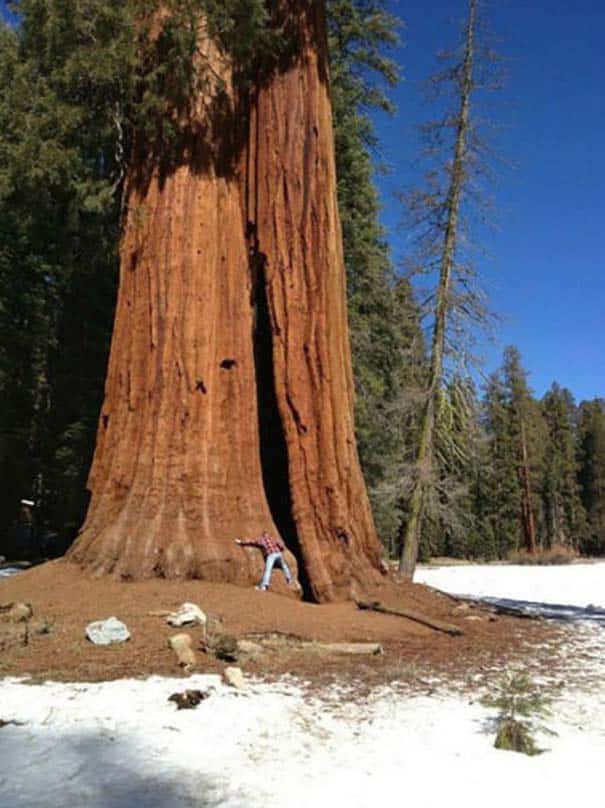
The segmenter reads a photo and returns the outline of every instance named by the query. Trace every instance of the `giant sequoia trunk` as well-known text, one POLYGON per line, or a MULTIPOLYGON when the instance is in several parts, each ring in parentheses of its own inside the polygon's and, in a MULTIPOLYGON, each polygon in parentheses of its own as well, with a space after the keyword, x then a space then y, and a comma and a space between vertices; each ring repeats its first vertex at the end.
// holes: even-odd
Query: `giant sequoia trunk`
POLYGON ((233 539, 265 529, 280 534, 296 561, 308 595, 322 601, 349 597, 379 576, 379 547, 358 462, 353 427, 353 392, 346 316, 343 259, 337 206, 324 22, 319 3, 290 1, 282 6, 293 45, 288 57, 266 75, 249 99, 237 99, 227 62, 212 42, 200 42, 206 58, 225 85, 218 96, 198 99, 178 161, 168 169, 153 157, 137 158, 128 185, 128 213, 121 249, 120 287, 105 397, 90 480, 91 502, 85 524, 70 557, 99 571, 128 577, 185 576, 248 584, 257 578, 261 562, 255 551, 238 548, 233 539))

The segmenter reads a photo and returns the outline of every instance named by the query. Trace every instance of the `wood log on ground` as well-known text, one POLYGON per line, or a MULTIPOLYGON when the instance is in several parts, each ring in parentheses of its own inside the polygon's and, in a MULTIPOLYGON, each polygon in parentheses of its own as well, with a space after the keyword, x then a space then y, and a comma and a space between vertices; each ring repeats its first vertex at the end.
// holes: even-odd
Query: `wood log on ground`
POLYGON ((242 653, 254 654, 258 655, 265 649, 274 650, 301 651, 315 653, 326 653, 356 655, 378 655, 384 652, 382 645, 372 642, 324 642, 309 640, 291 636, 277 636, 273 635, 262 637, 255 635, 254 641, 242 640, 238 641, 237 646, 242 653))
POLYGON ((371 602, 356 601, 359 609, 375 611, 381 613, 403 617, 431 628, 448 634, 452 636, 464 635, 464 631, 457 626, 440 621, 429 617, 419 612, 407 609, 401 608, 396 609, 384 606, 379 601, 371 602))
POLYGON ((347 655, 379 655, 384 653, 383 647, 378 643, 334 643, 312 642, 303 642, 300 647, 306 651, 313 651, 347 655))

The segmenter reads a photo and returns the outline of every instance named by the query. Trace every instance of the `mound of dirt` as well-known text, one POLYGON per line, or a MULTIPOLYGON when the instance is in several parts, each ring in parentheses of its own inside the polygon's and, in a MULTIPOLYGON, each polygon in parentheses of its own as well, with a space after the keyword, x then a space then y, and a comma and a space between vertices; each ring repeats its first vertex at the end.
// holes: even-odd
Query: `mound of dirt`
MULTIPOLYGON (((247 671, 267 675, 289 672, 313 679, 350 674, 383 681, 417 665, 432 669, 465 671, 507 659, 530 646, 535 647, 558 630, 548 624, 492 615, 479 607, 462 607, 452 598, 420 584, 398 584, 388 581, 369 595, 387 607, 409 609, 462 628, 463 636, 450 636, 404 617, 359 610, 354 603, 319 605, 304 603, 275 593, 201 581, 156 579, 133 582, 94 577, 72 564, 58 559, 0 581, 0 603, 24 601, 32 605, 35 619, 43 619, 51 629, 46 633, 28 637, 28 643, 6 647, 0 659, 0 675, 32 676, 36 680, 95 681, 151 675, 178 675, 178 668, 167 642, 174 630, 159 613, 174 611, 184 602, 197 603, 225 633, 239 638, 269 634, 326 642, 379 642, 386 649, 383 656, 364 659, 297 653, 295 644, 284 643, 284 653, 263 655, 248 662, 247 671), (87 623, 115 616, 127 625, 132 639, 125 644, 97 648, 84 637, 87 623)), ((213 656, 197 651, 198 671, 219 672, 225 665, 213 656)), ((188 628, 197 650, 203 639, 203 627, 188 628)))

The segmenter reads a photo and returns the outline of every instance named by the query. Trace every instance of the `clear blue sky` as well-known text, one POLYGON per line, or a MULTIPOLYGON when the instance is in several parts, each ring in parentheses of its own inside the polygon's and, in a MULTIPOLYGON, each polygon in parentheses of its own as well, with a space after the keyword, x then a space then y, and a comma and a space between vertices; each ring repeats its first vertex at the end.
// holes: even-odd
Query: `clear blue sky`
MULTIPOLYGON (((508 77, 503 91, 495 95, 497 121, 506 125, 499 137, 500 154, 515 164, 514 170, 503 170, 494 193, 499 216, 498 231, 488 235, 486 246, 492 256, 484 269, 493 309, 506 320, 497 329, 497 345, 482 345, 488 372, 500 364, 503 346, 514 343, 520 350, 536 395, 542 395, 554 379, 571 390, 578 400, 605 395, 605 95, 605 1, 596 0, 493 0, 489 18, 501 41, 497 49, 507 60, 508 77)), ((456 31, 452 15, 464 16, 464 0, 441 0, 419 3, 408 0, 388 0, 388 9, 404 20, 403 47, 394 54, 406 80, 392 93, 399 109, 396 117, 375 116, 384 159, 391 169, 390 175, 379 179, 384 207, 383 220, 389 230, 395 256, 400 256, 404 235, 396 229, 402 213, 392 195, 412 178, 410 165, 415 153, 413 126, 428 117, 417 84, 435 68, 434 53, 454 42, 456 31)))
MULTIPOLYGON (((506 320, 498 327, 497 345, 483 345, 487 372, 499 365, 503 346, 513 343, 520 349, 536 395, 542 395, 554 379, 571 390, 578 400, 605 395, 605 334, 603 308, 605 301, 605 45, 605 1, 593 0, 492 0, 491 25, 502 40, 498 50, 507 58, 509 76, 504 91, 497 96, 497 119, 507 127, 500 137, 500 152, 517 167, 503 172, 495 192, 500 229, 488 237, 486 246, 492 256, 485 269, 492 308, 506 320)), ((434 69, 434 52, 451 44, 456 32, 452 17, 464 15, 465 0, 434 0, 421 3, 410 0, 386 0, 390 10, 405 21, 403 47, 394 54, 406 78, 392 94, 400 110, 395 118, 377 117, 377 127, 383 149, 383 160, 392 167, 390 175, 378 178, 384 206, 383 220, 388 229, 395 257, 400 257, 404 234, 396 229, 402 213, 392 195, 412 179, 410 166, 415 153, 414 126, 426 118, 427 111, 421 102, 417 83, 434 69)), ((5 15, 6 4, 0 0, 0 11, 5 15)))

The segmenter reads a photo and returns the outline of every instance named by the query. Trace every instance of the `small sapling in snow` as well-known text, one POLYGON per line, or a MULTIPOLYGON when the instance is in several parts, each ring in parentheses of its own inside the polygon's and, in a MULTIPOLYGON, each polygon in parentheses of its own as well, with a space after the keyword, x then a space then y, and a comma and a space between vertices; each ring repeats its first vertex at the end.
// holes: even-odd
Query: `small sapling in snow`
POLYGON ((497 683, 495 693, 482 698, 482 705, 499 709, 496 721, 498 730, 494 746, 499 749, 521 752, 530 756, 539 754, 545 750, 538 747, 534 735, 538 732, 554 735, 556 734, 540 721, 552 715, 551 710, 552 698, 541 691, 541 687, 526 675, 515 671, 508 671, 497 683))

